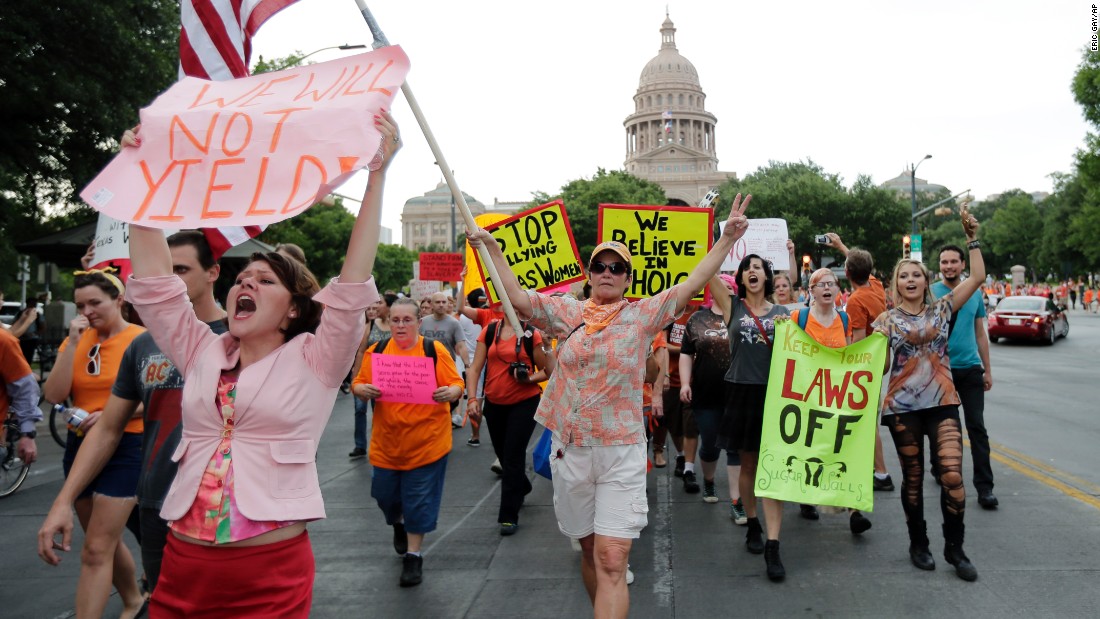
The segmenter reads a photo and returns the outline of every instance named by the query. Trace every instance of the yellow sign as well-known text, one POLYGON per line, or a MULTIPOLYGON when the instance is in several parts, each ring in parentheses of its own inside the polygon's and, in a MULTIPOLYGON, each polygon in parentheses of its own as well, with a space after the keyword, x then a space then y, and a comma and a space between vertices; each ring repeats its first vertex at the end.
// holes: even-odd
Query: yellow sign
MULTIPOLYGON (((632 281, 625 295, 628 299, 635 300, 654 296, 685 280, 710 249, 712 242, 713 212, 710 208, 687 207, 669 207, 599 204, 598 242, 617 241, 626 245, 632 256, 632 281)), ((703 303, 703 292, 699 291, 692 302, 703 303)))
MULTIPOLYGON (((471 267, 467 269, 467 273, 463 281, 463 293, 466 294, 478 288, 484 289, 484 284, 479 270, 471 267)), ((475 217, 475 223, 482 228, 486 228, 495 223, 508 219, 507 215, 500 213, 487 213, 475 217)), ((468 267, 475 264, 477 259, 477 252, 466 242, 465 257, 465 263, 468 267)))
MULTIPOLYGON (((499 243, 509 266, 523 288, 540 291, 554 288, 584 279, 584 273, 563 203, 559 200, 538 206, 501 221, 485 227, 499 243)), ((477 255, 477 263, 488 292, 490 304, 494 306, 500 303, 500 299, 477 255)))

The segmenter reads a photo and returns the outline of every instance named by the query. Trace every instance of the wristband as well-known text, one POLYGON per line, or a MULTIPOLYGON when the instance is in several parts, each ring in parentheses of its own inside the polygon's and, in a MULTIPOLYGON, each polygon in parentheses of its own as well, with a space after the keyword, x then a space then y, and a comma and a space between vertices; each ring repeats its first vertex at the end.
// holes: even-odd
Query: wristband
POLYGON ((982 246, 979 240, 972 240, 967 243, 967 246, 968 250, 978 249, 982 246))

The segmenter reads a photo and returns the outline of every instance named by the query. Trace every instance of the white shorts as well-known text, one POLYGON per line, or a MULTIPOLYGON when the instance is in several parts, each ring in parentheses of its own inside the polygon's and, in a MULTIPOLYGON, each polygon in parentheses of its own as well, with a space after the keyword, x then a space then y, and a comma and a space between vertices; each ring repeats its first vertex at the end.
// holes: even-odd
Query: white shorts
POLYGON ((610 537, 630 539, 638 538, 642 529, 647 525, 648 503, 646 493, 646 444, 585 447, 566 446, 556 437, 552 439, 550 465, 553 479, 555 512, 561 532, 570 538, 581 539, 593 533, 610 537), (563 454, 561 458, 555 457, 560 448, 563 454))

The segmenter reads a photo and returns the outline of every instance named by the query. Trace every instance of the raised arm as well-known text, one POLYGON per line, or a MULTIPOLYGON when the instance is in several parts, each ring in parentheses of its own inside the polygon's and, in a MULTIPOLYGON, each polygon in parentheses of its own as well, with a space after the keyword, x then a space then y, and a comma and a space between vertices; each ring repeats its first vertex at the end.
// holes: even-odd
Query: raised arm
POLYGON ((953 311, 957 312, 983 283, 986 275, 986 270, 980 248, 980 244, 976 239, 979 223, 977 219, 971 215, 968 208, 969 204, 965 201, 960 208, 960 214, 967 240, 967 246, 969 251, 970 275, 955 288, 953 296, 953 311))
POLYGON ((734 243, 744 235, 748 228, 748 221, 744 213, 753 196, 747 195, 742 202, 742 194, 737 194, 732 202, 730 214, 726 222, 722 235, 703 259, 692 271, 682 285, 677 285, 677 297, 676 314, 681 313, 698 291, 704 287, 709 280, 717 274, 725 257, 732 250, 734 243))
POLYGON ((484 246, 497 270, 500 281, 495 283, 497 292, 500 293, 502 288, 509 299, 518 316, 522 320, 528 320, 532 317, 533 309, 531 302, 506 260, 496 239, 487 231, 481 227, 473 231, 467 230, 467 239, 475 250, 484 246))
POLYGON ((384 111, 374 117, 375 126, 382 135, 381 149, 383 153, 383 161, 379 168, 369 173, 368 184, 364 194, 359 213, 355 222, 340 275, 340 283, 354 283, 363 282, 371 277, 380 238, 382 200, 386 171, 401 144, 397 126, 389 112, 384 111))
POLYGON ((723 324, 728 324, 732 313, 732 296, 728 291, 725 284, 716 274, 710 279, 711 295, 714 305, 718 307, 722 314, 723 318, 723 324))

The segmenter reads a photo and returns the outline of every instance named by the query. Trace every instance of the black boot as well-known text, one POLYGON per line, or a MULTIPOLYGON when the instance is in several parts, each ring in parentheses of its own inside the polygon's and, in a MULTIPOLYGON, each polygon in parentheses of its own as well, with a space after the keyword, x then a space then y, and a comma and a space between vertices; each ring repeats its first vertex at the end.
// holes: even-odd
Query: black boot
POLYGON ((964 526, 961 522, 957 523, 945 523, 943 527, 945 542, 944 557, 947 562, 955 567, 957 576, 966 581, 975 581, 978 575, 975 567, 970 561, 963 550, 964 526))
POLYGON ((926 528, 926 523, 923 519, 919 521, 911 521, 907 523, 911 543, 909 551, 912 564, 922 570, 935 570, 935 564, 934 559, 930 552, 926 528))
POLYGON ((768 540, 765 545, 764 552, 764 556, 766 563, 767 577, 774 582, 782 581, 785 577, 785 569, 781 561, 779 553, 779 540, 768 540))
POLYGON ((746 547, 749 552, 753 554, 759 554, 763 553, 765 548, 762 536, 762 529, 758 518, 749 518, 747 522, 746 547))

